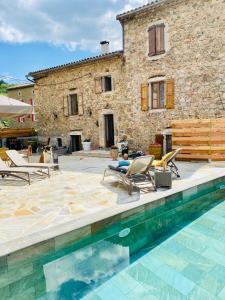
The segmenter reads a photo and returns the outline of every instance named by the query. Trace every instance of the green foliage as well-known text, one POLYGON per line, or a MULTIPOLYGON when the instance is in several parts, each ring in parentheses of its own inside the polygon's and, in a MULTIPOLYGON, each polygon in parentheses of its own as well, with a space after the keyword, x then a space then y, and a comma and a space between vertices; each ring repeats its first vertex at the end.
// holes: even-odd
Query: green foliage
POLYGON ((11 126, 12 122, 11 120, 6 119, 4 120, 0 120, 0 129, 9 128, 11 126))
POLYGON ((4 81, 5 80, 0 80, 0 94, 5 95, 7 94, 7 88, 14 86, 14 84, 9 84, 4 81))

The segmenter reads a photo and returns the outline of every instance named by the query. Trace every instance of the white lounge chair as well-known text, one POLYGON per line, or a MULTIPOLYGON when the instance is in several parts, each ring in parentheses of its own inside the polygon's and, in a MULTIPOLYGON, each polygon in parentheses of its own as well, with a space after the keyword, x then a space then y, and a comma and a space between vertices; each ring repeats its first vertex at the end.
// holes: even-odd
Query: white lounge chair
POLYGON ((42 169, 46 169, 47 171, 48 176, 50 177, 50 168, 53 168, 59 165, 55 164, 47 163, 30 163, 25 160, 16 150, 7 150, 6 152, 8 156, 12 162, 14 166, 19 167, 29 167, 42 169))
POLYGON ((116 168, 112 166, 109 166, 104 172, 103 179, 103 181, 106 176, 110 176, 114 175, 118 177, 121 182, 128 188, 128 194, 131 195, 134 185, 138 188, 140 187, 136 184, 141 182, 140 181, 144 182, 149 181, 152 185, 154 190, 156 191, 156 188, 154 178, 150 173, 149 170, 154 159, 154 156, 149 155, 147 156, 142 156, 134 159, 131 163, 127 170, 122 167, 116 168))
POLYGON ((29 185, 31 184, 30 175, 36 173, 41 170, 34 168, 16 167, 10 167, 6 165, 4 161, 0 158, 0 174, 2 177, 3 179, 5 176, 9 176, 21 179, 26 181, 30 184, 29 185), (27 178, 21 176, 22 174, 27 175, 27 178))

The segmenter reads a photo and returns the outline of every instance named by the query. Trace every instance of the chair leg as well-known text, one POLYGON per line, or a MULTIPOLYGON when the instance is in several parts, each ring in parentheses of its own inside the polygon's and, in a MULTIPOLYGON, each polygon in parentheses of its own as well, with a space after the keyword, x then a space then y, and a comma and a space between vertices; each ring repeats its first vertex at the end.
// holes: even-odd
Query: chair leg
POLYGON ((157 188, 155 184, 155 180, 154 180, 153 176, 150 176, 152 175, 148 173, 147 175, 149 180, 149 182, 150 180, 154 189, 154 191, 157 191, 157 188))
POLYGON ((28 175, 28 180, 29 186, 31 184, 30 175, 31 174, 27 173, 28 175))
POLYGON ((128 194, 131 196, 132 195, 133 187, 132 183, 131 182, 128 186, 128 194))
POLYGON ((171 172, 175 174, 177 178, 180 178, 179 170, 175 163, 172 161, 170 164, 170 166, 171 172))
POLYGON ((104 181, 106 175, 107 169, 105 169, 103 176, 102 182, 103 181, 104 181))

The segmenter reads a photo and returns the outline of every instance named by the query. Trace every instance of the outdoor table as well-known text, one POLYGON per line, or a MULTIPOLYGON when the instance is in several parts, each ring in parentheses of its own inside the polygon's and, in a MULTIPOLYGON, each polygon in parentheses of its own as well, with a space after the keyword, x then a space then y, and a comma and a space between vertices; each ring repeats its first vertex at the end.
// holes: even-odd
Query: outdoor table
POLYGON ((154 173, 155 175, 155 182, 156 188, 161 187, 166 187, 171 188, 172 186, 172 172, 169 170, 162 170, 156 169, 154 173))

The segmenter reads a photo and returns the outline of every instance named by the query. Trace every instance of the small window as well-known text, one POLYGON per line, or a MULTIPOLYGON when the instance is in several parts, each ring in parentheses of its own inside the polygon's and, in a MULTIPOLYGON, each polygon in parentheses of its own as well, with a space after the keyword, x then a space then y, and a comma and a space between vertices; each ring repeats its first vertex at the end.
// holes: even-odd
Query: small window
POLYGON ((102 89, 105 93, 106 92, 112 91, 112 80, 111 76, 106 76, 102 77, 102 89))
POLYGON ((77 94, 72 94, 71 96, 70 94, 68 101, 69 99, 68 108, 68 114, 71 115, 78 115, 78 98, 77 94))
POLYGON ((155 82, 151 83, 151 108, 154 109, 161 109, 165 108, 165 85, 164 81, 159 81, 161 82, 155 82))
POLYGON ((95 93, 98 94, 102 93, 103 92, 108 92, 112 91, 113 88, 112 83, 112 76, 110 75, 106 76, 104 76, 95 78, 95 93))
POLYGON ((18 96, 21 96, 21 91, 18 91, 18 96))
POLYGON ((163 24, 159 24, 161 25, 155 25, 149 28, 148 33, 149 31, 149 56, 153 56, 158 55, 165 53, 165 25, 163 24))

